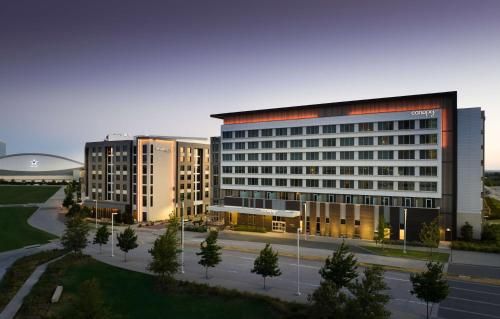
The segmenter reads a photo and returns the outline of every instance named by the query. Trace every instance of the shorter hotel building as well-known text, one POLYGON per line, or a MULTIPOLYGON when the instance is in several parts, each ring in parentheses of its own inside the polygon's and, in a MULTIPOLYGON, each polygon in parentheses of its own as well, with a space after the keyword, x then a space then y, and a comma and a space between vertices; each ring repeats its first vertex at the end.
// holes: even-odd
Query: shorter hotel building
POLYGON ((452 239, 466 221, 473 225, 475 238, 480 236, 481 224, 484 160, 484 112, 479 108, 457 109, 457 92, 438 93, 260 110, 211 115, 223 121, 220 140, 212 139, 220 145, 211 148, 221 150, 218 186, 220 195, 210 207, 211 223, 222 225, 242 225, 262 227, 269 231, 295 232, 303 220, 307 232, 313 235, 373 239, 382 214, 391 228, 391 239, 404 238, 404 211, 407 211, 407 239, 417 240, 422 223, 438 218, 443 239, 452 239))
POLYGON ((125 135, 110 135, 103 141, 85 143, 85 175, 82 191, 85 198, 84 205, 94 209, 97 201, 98 217, 110 218, 113 212, 132 214, 134 219, 139 222, 157 221, 166 220, 174 214, 190 219, 202 219, 206 214, 210 201, 210 169, 209 140, 200 138, 157 136, 143 136, 129 137, 125 135))

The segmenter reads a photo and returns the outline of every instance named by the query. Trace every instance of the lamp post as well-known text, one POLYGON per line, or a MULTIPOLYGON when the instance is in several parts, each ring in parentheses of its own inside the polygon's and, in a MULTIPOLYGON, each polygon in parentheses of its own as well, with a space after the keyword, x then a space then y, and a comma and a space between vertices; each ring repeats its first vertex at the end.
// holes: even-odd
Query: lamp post
POLYGON ((96 231, 98 227, 97 224, 97 196, 98 196, 96 193, 95 208, 95 223, 96 231))
POLYGON ((452 237, 451 228, 446 228, 446 232, 448 233, 449 231, 450 235, 450 262, 448 263, 452 263, 453 261, 453 252, 452 237))
POLYGON ((297 290, 296 295, 299 296, 301 295, 300 288, 300 234, 302 227, 302 221, 299 221, 299 226, 297 229, 297 290))
POLYGON ((185 273, 184 268, 184 216, 185 204, 183 200, 182 204, 181 229, 181 273, 183 274, 185 273))
POLYGON ((404 208, 404 247, 403 251, 405 254, 407 253, 406 248, 407 229, 407 208, 404 208))
POLYGON ((303 230, 304 235, 304 239, 307 240, 307 202, 304 202, 304 231, 303 230))
POLYGON ((111 250, 111 257, 114 257, 114 215, 116 215, 119 213, 112 213, 112 220, 111 235, 112 239, 111 244, 112 245, 111 250))

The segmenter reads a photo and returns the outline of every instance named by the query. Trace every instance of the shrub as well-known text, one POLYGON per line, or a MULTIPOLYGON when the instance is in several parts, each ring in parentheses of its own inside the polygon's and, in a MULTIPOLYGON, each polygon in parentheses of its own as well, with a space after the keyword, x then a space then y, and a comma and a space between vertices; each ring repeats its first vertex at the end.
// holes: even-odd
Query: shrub
POLYGON ((267 232, 265 228, 263 227, 248 225, 235 225, 233 228, 233 230, 238 231, 257 232, 263 233, 267 232))
POLYGON ((465 224, 460 228, 461 238, 465 241, 472 241, 473 237, 473 226, 471 225, 467 222, 465 222, 465 224))
POLYGON ((488 242, 477 242, 469 241, 471 242, 461 241, 453 241, 452 243, 452 247, 453 249, 470 251, 474 251, 490 253, 500 253, 500 246, 494 243, 488 242))
POLYGON ((485 223, 484 222, 482 231, 481 238, 484 241, 489 241, 496 242, 494 241, 500 242, 500 224, 493 224, 485 223))
POLYGON ((198 232, 203 233, 207 231, 207 227, 204 225, 198 225, 200 226, 194 225, 185 225, 184 230, 187 231, 198 232))

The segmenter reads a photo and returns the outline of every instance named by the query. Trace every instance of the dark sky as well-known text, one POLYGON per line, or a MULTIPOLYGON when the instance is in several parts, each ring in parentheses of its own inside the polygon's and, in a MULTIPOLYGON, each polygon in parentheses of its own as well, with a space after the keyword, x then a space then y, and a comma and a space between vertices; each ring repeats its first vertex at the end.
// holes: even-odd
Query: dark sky
POLYGON ((8 152, 47 152, 82 160, 84 141, 102 140, 107 133, 113 133, 208 136, 217 134, 220 121, 208 118, 211 113, 452 90, 459 90, 459 107, 481 106, 487 111, 487 168, 500 168, 500 152, 493 142, 500 133, 500 127, 494 124, 500 117, 500 1, 305 1, 284 0, 178 1, 104 1, 0 0, 0 140, 7 142, 8 152))

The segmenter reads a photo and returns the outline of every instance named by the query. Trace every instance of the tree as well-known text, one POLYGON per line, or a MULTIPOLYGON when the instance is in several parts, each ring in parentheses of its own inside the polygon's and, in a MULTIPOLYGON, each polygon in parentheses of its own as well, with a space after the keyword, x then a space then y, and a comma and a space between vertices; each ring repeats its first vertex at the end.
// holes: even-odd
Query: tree
POLYGON ((82 250, 87 246, 87 237, 89 230, 87 223, 78 215, 76 215, 66 220, 65 224, 66 228, 62 237, 61 238, 61 243, 65 249, 72 251, 76 254, 81 254, 82 250))
POLYGON ((208 279, 208 267, 214 267, 221 262, 221 247, 217 245, 217 241, 218 233, 217 231, 210 231, 205 241, 200 244, 200 252, 195 254, 202 257, 198 263, 204 267, 205 267, 206 279, 208 279))
POLYGON ((93 244, 99 244, 100 248, 100 254, 102 251, 102 245, 106 244, 108 241, 111 234, 106 225, 103 225, 99 227, 95 235, 93 242, 93 244))
POLYGON ((70 208, 70 207, 75 205, 72 194, 68 194, 64 199, 62 205, 66 208, 70 208))
POLYGON ((439 227, 437 218, 436 218, 428 224, 424 223, 422 223, 422 227, 419 236, 420 240, 424 245, 430 249, 430 259, 432 260, 433 249, 434 247, 438 247, 440 239, 439 227))
POLYGON ((253 269, 251 271, 252 273, 256 273, 262 276, 264 280, 264 289, 266 289, 266 278, 271 277, 280 276, 281 272, 278 265, 278 253, 273 251, 271 246, 268 242, 264 249, 260 251, 260 253, 255 260, 253 269))
POLYGON ((465 222, 465 224, 460 228, 461 238, 465 241, 472 241, 473 237, 473 227, 469 222, 465 222))
POLYGON ((345 305, 348 299, 347 295, 330 282, 322 281, 319 286, 312 294, 308 296, 308 301, 314 305, 309 308, 311 313, 309 317, 313 318, 326 319, 333 318, 337 319, 354 318, 356 317, 350 317, 346 311, 345 305))
POLYGON ((377 235, 375 239, 376 241, 376 243, 380 243, 383 249, 383 246, 385 238, 385 218, 383 213, 379 215, 379 220, 377 232, 377 235))
POLYGON ((445 279, 443 279, 443 264, 438 262, 434 263, 430 261, 427 264, 427 270, 421 273, 413 274, 410 275, 410 280, 413 286, 411 293, 417 296, 421 300, 425 301, 427 306, 427 318, 429 318, 429 303, 438 303, 445 299, 449 292, 449 287, 445 279))
POLYGON ((179 240, 177 239, 178 225, 179 223, 176 217, 172 217, 167 226, 165 233, 157 238, 154 242, 152 248, 148 251, 152 256, 152 260, 148 266, 148 270, 149 270, 158 275, 161 284, 164 284, 171 280, 173 276, 179 269, 181 265, 178 261, 178 255, 180 251, 178 247, 179 240))
POLYGON ((67 317, 71 317, 77 319, 102 319, 115 318, 110 309, 106 306, 104 297, 98 281, 94 278, 84 281, 80 286, 77 293, 77 298, 74 298, 74 303, 68 312, 67 317))
POLYGON ((355 283, 350 286, 349 290, 353 297, 348 300, 346 307, 351 318, 364 319, 385 319, 390 318, 390 312, 385 307, 391 298, 386 294, 382 292, 389 289, 383 278, 383 269, 379 266, 372 266, 364 269, 364 278, 360 281, 357 279, 355 283))
POLYGON ((334 284, 336 288, 340 289, 347 286, 353 279, 357 277, 356 269, 357 269, 356 263, 357 261, 352 253, 348 253, 348 248, 343 241, 338 250, 334 252, 330 259, 330 255, 325 261, 325 265, 321 268, 319 272, 322 278, 327 282, 334 284))
POLYGON ((137 240, 137 235, 136 235, 134 230, 129 226, 124 231, 117 234, 117 241, 118 241, 117 245, 124 253, 124 261, 126 262, 126 258, 127 254, 129 251, 138 247, 137 240))

